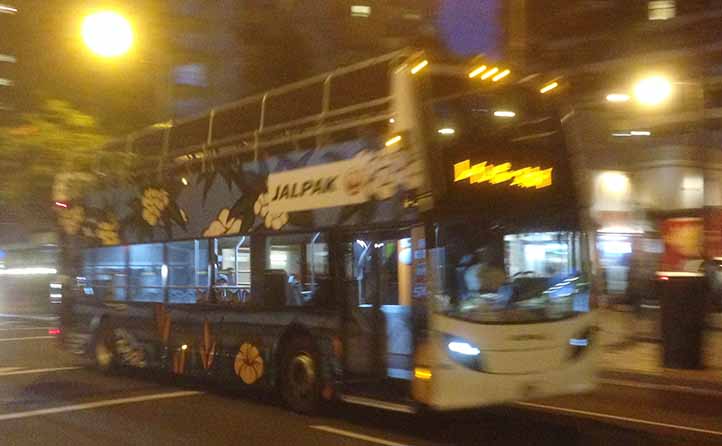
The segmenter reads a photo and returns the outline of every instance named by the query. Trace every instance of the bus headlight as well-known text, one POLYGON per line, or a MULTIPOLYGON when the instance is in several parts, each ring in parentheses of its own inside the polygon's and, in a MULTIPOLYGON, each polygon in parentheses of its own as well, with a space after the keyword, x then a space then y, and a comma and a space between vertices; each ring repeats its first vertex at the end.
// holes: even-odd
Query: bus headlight
POLYGON ((455 362, 468 368, 476 370, 481 370, 481 351, 479 347, 472 343, 464 339, 447 336, 446 339, 446 346, 449 357, 455 362))
POLYGON ((480 355, 480 349, 467 342, 461 341, 452 341, 448 343, 448 348, 450 352, 457 353, 461 355, 468 356, 476 356, 480 355))

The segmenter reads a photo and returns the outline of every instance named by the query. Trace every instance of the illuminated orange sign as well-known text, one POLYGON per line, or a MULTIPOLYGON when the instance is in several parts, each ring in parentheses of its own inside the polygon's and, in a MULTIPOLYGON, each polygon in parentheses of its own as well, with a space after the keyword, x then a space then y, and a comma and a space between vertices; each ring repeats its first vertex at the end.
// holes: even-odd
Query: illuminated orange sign
POLYGON ((489 164, 482 162, 472 166, 470 160, 465 160, 454 165, 454 181, 457 182, 468 179, 471 184, 488 182, 492 184, 497 184, 511 181, 511 185, 523 188, 534 188, 539 189, 547 187, 552 184, 552 168, 542 169, 539 167, 526 167, 514 170, 512 168, 511 163, 504 163, 499 165, 489 164))

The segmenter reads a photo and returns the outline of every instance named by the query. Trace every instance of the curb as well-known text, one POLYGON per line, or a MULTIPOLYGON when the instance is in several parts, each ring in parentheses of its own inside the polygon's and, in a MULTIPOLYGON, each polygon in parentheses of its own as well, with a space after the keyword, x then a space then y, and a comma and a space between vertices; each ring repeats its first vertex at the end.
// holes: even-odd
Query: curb
POLYGON ((605 369, 600 372, 599 377, 608 380, 633 381, 641 383, 680 388, 681 387, 702 391, 709 391, 722 393, 722 378, 718 379, 709 379, 692 377, 672 376, 664 376, 659 374, 647 373, 617 369, 605 369))

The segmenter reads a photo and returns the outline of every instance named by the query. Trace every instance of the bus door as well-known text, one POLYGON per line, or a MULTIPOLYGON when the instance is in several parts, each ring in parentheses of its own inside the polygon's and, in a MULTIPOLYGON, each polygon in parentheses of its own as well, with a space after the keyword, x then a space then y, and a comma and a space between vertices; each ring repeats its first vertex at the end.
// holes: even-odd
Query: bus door
POLYGON ((353 233, 343 241, 343 260, 344 264, 342 292, 345 299, 344 350, 344 372, 351 378, 383 379, 388 378, 411 379, 411 372, 413 347, 412 328, 412 266, 411 243, 408 229, 395 231, 353 233))

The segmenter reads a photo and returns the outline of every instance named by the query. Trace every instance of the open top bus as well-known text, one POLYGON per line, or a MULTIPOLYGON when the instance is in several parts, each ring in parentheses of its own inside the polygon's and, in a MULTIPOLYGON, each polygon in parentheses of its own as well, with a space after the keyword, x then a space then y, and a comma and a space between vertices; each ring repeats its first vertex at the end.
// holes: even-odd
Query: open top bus
POLYGON ((407 412, 423 406, 443 410, 585 391, 593 388, 597 349, 590 301, 589 246, 578 203, 573 156, 567 151, 562 123, 555 107, 519 83, 483 83, 467 76, 469 66, 437 63, 418 51, 393 53, 260 94, 183 121, 156 125, 108 146, 98 164, 101 175, 57 212, 62 226, 66 282, 62 314, 64 343, 71 349, 91 356, 102 371, 121 366, 162 368, 179 375, 205 376, 239 387, 276 387, 291 409, 307 412, 329 398, 407 412), (120 159, 127 163, 127 182, 112 174, 120 159))

